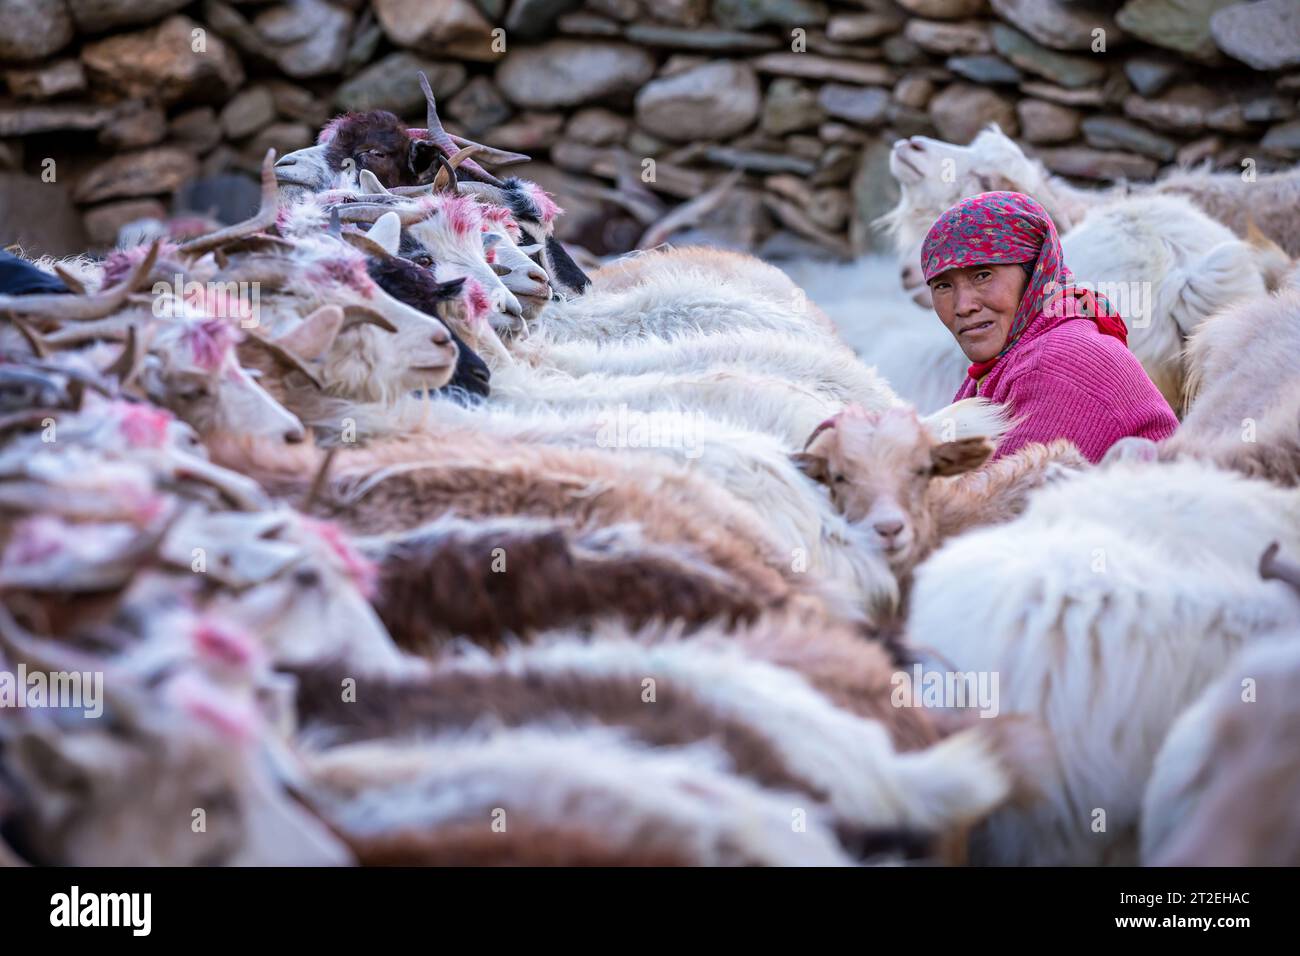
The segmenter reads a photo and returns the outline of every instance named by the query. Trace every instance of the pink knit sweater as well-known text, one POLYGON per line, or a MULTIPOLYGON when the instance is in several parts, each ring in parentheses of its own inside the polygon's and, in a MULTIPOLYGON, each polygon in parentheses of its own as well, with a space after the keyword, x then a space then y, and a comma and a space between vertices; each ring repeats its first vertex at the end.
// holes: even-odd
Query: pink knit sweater
POLYGON ((1111 445, 1125 436, 1142 436, 1158 442, 1172 434, 1178 425, 1177 417, 1138 361, 1119 339, 1101 333, 1091 319, 1055 317, 1045 313, 1032 321, 1010 351, 978 383, 967 377, 954 400, 978 396, 1010 406, 1013 417, 1021 420, 1000 443, 996 457, 1008 454, 1029 443, 1065 438, 1073 441, 1088 459, 1097 463, 1111 445))

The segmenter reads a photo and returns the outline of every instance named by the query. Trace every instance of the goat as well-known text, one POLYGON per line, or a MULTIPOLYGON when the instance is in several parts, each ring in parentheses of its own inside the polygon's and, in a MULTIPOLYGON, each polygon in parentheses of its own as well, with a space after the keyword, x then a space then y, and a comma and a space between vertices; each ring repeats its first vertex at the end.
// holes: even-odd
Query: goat
POLYGON ((730 623, 755 619, 764 609, 763 596, 748 594, 741 580, 704 561, 692 549, 648 541, 635 523, 583 529, 566 520, 510 516, 469 520, 448 515, 401 534, 357 539, 356 546, 376 563, 377 581, 373 603, 397 645, 409 651, 427 655, 459 635, 489 646, 559 626, 577 626, 593 619, 617 618, 635 626, 663 618, 695 627, 717 619, 730 623))
POLYGON ((728 772, 726 755, 707 742, 676 750, 638 747, 624 733, 604 728, 554 729, 527 727, 484 731, 415 742, 370 741, 335 747, 306 755, 307 802, 325 818, 363 864, 506 865, 846 865, 851 862, 821 814, 808 805, 805 830, 792 833, 792 812, 810 801, 802 795, 768 790, 728 772))
POLYGON ((1133 861, 1140 801, 1158 745, 1189 699, 1215 677, 1238 648, 1300 620, 1300 600, 1257 578, 1254 565, 1265 544, 1280 537, 1289 549, 1300 547, 1300 498, 1296 493, 1191 460, 1156 464, 1115 461, 1036 491, 1022 516, 1002 525, 979 529, 950 540, 917 569, 908 626, 910 641, 943 655, 956 669, 1001 673, 1001 711, 1038 716, 1051 733, 1057 758, 1044 766, 1038 782, 1046 798, 1036 809, 998 812, 988 823, 980 856, 991 863, 1086 863, 1133 861), (1094 827, 1097 808, 1105 811, 1105 830, 1094 827))
POLYGON ((473 655, 439 661, 428 678, 361 689, 372 703, 363 711, 337 706, 333 674, 317 676, 303 698, 310 708, 304 722, 345 741, 464 732, 486 716, 505 726, 543 725, 564 719, 580 726, 592 722, 625 729, 644 742, 658 747, 690 745, 714 737, 729 756, 735 772, 771 789, 800 791, 818 804, 825 802, 840 826, 877 830, 902 830, 943 836, 1010 796, 1016 781, 990 725, 965 731, 924 749, 897 753, 884 726, 839 710, 796 674, 749 656, 737 645, 679 641, 647 643, 606 635, 594 641, 576 641, 563 634, 498 656, 473 655), (653 698, 647 707, 647 680, 653 681, 653 698), (804 746, 811 738, 822 742, 817 749, 804 746))
MULTIPOLYGON (((1007 424, 997 406, 984 408, 984 433, 941 442, 944 423, 950 414, 942 411, 924 423, 913 409, 897 408, 875 413, 852 405, 816 428, 794 460, 808 477, 826 486, 834 506, 852 523, 870 528, 870 546, 891 566, 906 590, 912 570, 946 538, 978 525, 1008 521, 1022 511, 1031 490, 1089 463, 1070 442, 1059 441, 1048 446, 1032 445, 1008 457, 986 464, 1007 424)), ((977 418, 981 408, 953 412, 977 418)))
MULTIPOLYGON (((1296 707, 1294 689, 1300 677, 1300 652, 1294 628, 1243 650, 1228 669, 1174 722, 1154 762, 1141 810, 1141 859, 1145 865, 1180 866, 1293 866, 1300 862, 1300 847, 1293 814, 1300 791, 1300 765, 1295 748, 1296 707)), ((1271 547, 1260 564, 1266 576, 1281 577, 1300 593, 1300 567, 1276 558, 1276 547, 1271 547)))

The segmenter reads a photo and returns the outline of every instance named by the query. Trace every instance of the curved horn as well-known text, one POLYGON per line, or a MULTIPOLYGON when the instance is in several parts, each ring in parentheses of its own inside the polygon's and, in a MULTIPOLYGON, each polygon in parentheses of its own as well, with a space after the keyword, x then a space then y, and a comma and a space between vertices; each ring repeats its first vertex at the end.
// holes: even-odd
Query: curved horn
POLYGON ((240 344, 248 344, 262 348, 278 360, 305 376, 311 385, 318 390, 324 391, 324 385, 318 376, 306 363, 303 359, 291 350, 269 338, 262 335, 246 332, 244 339, 240 344))
POLYGON ((344 321, 340 332, 366 324, 374 325, 390 333, 395 333, 399 330, 389 319, 369 307, 357 305, 349 305, 344 308, 344 321))
POLYGON ((498 166, 515 165, 532 161, 531 157, 525 154, 507 151, 492 147, 450 134, 450 138, 458 145, 464 147, 478 147, 479 154, 485 162, 498 166))
POLYGON ((38 333, 25 323, 17 319, 13 319, 12 322, 32 350, 33 354, 39 358, 47 358, 51 351, 49 345, 38 333))
POLYGON ((160 240, 153 240, 145 257, 122 282, 112 288, 85 296, 56 293, 25 295, 0 295, 0 313, 37 316, 60 321, 85 321, 103 318, 119 308, 148 275, 158 257, 160 240))
POLYGON ((437 192, 449 189, 454 195, 459 195, 459 180, 451 161, 439 151, 435 151, 434 155, 435 161, 440 167, 432 183, 433 191, 437 192))
POLYGON ((434 185, 431 183, 417 186, 402 186, 394 187, 389 190, 390 194, 401 197, 413 197, 430 195, 434 190, 434 185))
POLYGON ((335 457, 338 451, 338 446, 333 446, 326 452, 318 469, 298 510, 304 514, 309 514, 312 507, 320 496, 327 482, 329 473, 335 457))
POLYGON ((342 234, 341 238, 360 251, 368 256, 383 260, 393 258, 387 250, 377 242, 364 233, 349 231, 342 234))
POLYGON ((104 376, 115 376, 119 382, 119 387, 125 388, 139 371, 143 356, 143 350, 140 345, 137 327, 133 324, 128 326, 126 343, 120 355, 108 366, 101 371, 104 376))
MULTIPOLYGON (((427 134, 447 157, 458 152, 458 145, 443 127, 437 113, 436 102, 426 75, 420 70, 419 78, 422 91, 426 99, 426 120, 427 134)), ((503 186, 503 182, 472 160, 466 164, 466 168, 476 177, 492 185, 503 186)))
POLYGON ((408 226, 428 218, 433 211, 420 206, 396 207, 391 205, 364 203, 350 203, 339 206, 339 215, 341 223, 363 223, 372 224, 387 212, 397 212, 402 226, 408 226))
POLYGON ((181 253, 189 257, 195 258, 230 242, 270 228, 275 225, 278 211, 278 186, 273 167, 276 154, 275 148, 269 148, 263 161, 261 171, 261 202, 258 212, 251 218, 189 241, 180 246, 181 253))
POLYGON ((85 285, 79 278, 68 271, 60 264, 56 264, 54 268, 57 275, 73 292, 79 295, 86 295, 86 290, 85 285))

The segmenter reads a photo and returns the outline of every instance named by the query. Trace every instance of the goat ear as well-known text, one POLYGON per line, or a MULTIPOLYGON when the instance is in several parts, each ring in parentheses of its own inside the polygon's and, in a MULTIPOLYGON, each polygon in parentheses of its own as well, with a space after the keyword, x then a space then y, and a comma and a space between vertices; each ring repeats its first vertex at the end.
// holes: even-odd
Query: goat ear
POLYGON ((827 483, 829 478, 828 461, 824 456, 803 452, 790 455, 791 462, 809 478, 818 482, 827 483))
POLYGON ((335 304, 319 308, 303 319, 301 323, 290 331, 275 339, 275 344, 308 361, 316 360, 322 358, 328 353, 341 329, 344 317, 343 310, 335 304))
POLYGON ((993 443, 983 436, 976 436, 939 444, 931 448, 931 460, 933 468, 933 475, 939 477, 955 475, 974 470, 986 462, 995 450, 993 443))
POLYGON ((401 224, 400 218, 396 212, 387 212, 378 218, 367 234, 368 237, 379 245, 391 256, 396 256, 400 244, 401 224))
POLYGON ((434 142, 427 140, 413 140, 408 150, 408 168, 417 181, 424 182, 425 174, 436 161, 435 154, 439 152, 439 148, 434 142))

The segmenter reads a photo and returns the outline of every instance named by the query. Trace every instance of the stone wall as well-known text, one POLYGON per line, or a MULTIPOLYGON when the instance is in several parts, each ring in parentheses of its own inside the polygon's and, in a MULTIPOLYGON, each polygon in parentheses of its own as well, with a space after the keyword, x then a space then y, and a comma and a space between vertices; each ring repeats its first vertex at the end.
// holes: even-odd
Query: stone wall
POLYGON ((634 246, 647 215, 699 194, 728 170, 743 169, 743 183, 702 228, 715 240, 777 256, 812 251, 861 251, 879 242, 868 223, 896 199, 886 159, 893 139, 918 134, 963 142, 994 120, 1060 173, 1086 180, 1147 179, 1174 163, 1208 160, 1225 169, 1251 158, 1262 172, 1300 159, 1300 2, 1279 0, 699 0, 0 0, 0 239, 39 252, 64 253, 111 243, 124 221, 189 210, 231 218, 256 201, 248 174, 269 145, 283 152, 309 144, 323 120, 343 109, 391 108, 422 126, 423 105, 414 71, 428 71, 449 129, 494 145, 530 153, 538 160, 522 171, 556 193, 567 208, 563 236, 602 254, 634 246), (618 175, 649 190, 612 188, 618 175))

